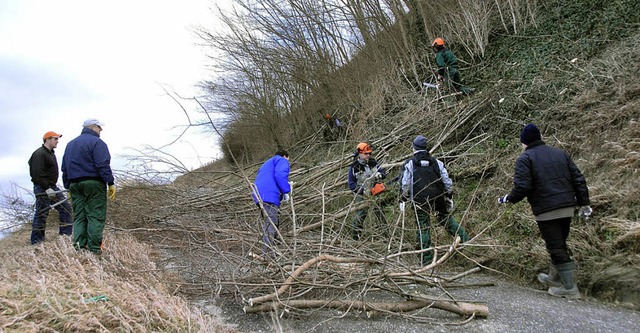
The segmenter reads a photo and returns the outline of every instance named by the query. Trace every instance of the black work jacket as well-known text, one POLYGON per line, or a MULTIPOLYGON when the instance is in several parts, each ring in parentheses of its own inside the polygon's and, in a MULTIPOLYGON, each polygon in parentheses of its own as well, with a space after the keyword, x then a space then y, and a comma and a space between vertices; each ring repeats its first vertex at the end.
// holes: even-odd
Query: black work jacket
POLYGON ((554 210, 578 205, 582 206, 590 204, 588 190, 585 178, 566 152, 557 148, 547 146, 543 141, 539 140, 530 144, 518 158, 515 165, 514 186, 508 197, 509 202, 516 203, 526 197, 532 209, 534 216, 554 210))
POLYGON ((44 189, 56 186, 59 175, 57 159, 53 150, 48 149, 43 145, 34 152, 28 162, 30 170, 31 181, 36 185, 38 185, 44 189))

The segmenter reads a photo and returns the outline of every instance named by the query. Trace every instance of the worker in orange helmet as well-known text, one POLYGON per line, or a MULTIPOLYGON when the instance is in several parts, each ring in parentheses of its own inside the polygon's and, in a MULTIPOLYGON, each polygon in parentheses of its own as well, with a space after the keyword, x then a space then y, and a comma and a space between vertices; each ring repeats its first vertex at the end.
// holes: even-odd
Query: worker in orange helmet
POLYGON ((438 71, 437 72, 439 80, 443 80, 447 86, 455 91, 463 93, 465 95, 470 95, 473 93, 473 89, 467 87, 461 84, 461 78, 456 58, 452 51, 445 47, 445 41, 439 37, 433 40, 432 45, 436 53, 436 63, 438 67, 438 71))
POLYGON ((323 134, 326 141, 334 141, 339 138, 342 134, 342 126, 341 122, 337 116, 326 113, 323 117, 325 120, 327 127, 324 129, 323 134))
MULTIPOLYGON (((350 190, 356 194, 355 204, 366 200, 366 196, 376 195, 381 191, 380 187, 381 181, 387 176, 384 170, 375 159, 371 157, 372 152, 372 148, 367 142, 362 142, 357 145, 354 155, 354 162, 349 166, 348 177, 348 183, 350 190)), ((352 223, 352 236, 354 240, 359 240, 362 236, 364 221, 367 216, 367 208, 356 210, 356 215, 352 223)), ((375 213, 379 220, 384 221, 384 217, 380 208, 376 206, 375 213)))

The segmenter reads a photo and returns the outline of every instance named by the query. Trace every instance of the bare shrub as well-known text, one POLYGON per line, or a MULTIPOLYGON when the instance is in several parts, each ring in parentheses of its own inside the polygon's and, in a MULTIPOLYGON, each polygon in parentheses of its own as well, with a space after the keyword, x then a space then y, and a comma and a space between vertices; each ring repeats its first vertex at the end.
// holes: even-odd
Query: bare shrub
POLYGON ((0 303, 3 310, 0 316, 0 329, 12 331, 45 331, 106 332, 119 330, 142 332, 165 331, 202 332, 234 332, 232 328, 222 323, 220 319, 210 317, 191 307, 180 297, 172 296, 172 289, 181 279, 155 264, 156 255, 150 247, 134 241, 127 235, 107 232, 106 237, 108 250, 101 257, 87 252, 76 252, 69 237, 62 237, 33 246, 26 246, 25 242, 8 239, 3 239, 3 250, 0 255, 3 264, 0 273, 4 282, 0 286, 0 303), (7 242, 13 242, 12 246, 8 246, 7 242))

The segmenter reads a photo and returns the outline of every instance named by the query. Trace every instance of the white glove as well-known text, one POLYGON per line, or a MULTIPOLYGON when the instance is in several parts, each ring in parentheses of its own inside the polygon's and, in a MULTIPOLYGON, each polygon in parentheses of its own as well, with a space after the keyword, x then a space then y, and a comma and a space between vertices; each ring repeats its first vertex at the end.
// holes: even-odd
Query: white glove
POLYGON ((509 202, 508 199, 508 195, 504 195, 504 196, 498 198, 498 202, 499 204, 503 204, 509 202))
POLYGON ((54 190, 50 188, 47 188, 45 192, 50 199, 56 199, 56 194, 54 190))
POLYGON ((405 212, 405 208, 406 204, 404 201, 400 201, 402 202, 399 202, 399 206, 400 212, 404 213, 405 212))
POLYGON ((446 197, 445 196, 446 208, 447 212, 449 213, 453 212, 454 208, 454 203, 452 198, 446 197))
POLYGON ((286 194, 283 194, 282 202, 288 202, 290 200, 290 196, 289 193, 284 193, 286 194))
POLYGON ((588 206, 581 206, 578 213, 581 218, 585 219, 585 220, 589 218, 593 211, 591 207, 587 205, 588 206))
POLYGON ((383 177, 382 173, 378 172, 376 172, 376 174, 374 176, 375 179, 378 180, 382 179, 383 177))

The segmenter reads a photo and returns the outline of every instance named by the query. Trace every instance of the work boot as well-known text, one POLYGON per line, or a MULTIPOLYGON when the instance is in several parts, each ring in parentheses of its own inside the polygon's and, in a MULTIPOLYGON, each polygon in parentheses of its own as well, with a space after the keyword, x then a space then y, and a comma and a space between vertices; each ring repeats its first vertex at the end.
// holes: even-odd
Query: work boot
POLYGON ((549 286, 548 293, 557 297, 562 297, 574 299, 579 299, 581 296, 577 287, 576 278, 575 266, 575 262, 571 261, 563 264, 555 265, 557 271, 560 278, 562 282, 562 286, 558 287, 549 286))
POLYGON ((550 265, 549 272, 549 274, 541 273, 539 273, 537 277, 539 282, 549 285, 551 287, 558 287, 562 286, 562 282, 558 273, 554 265, 550 265))

